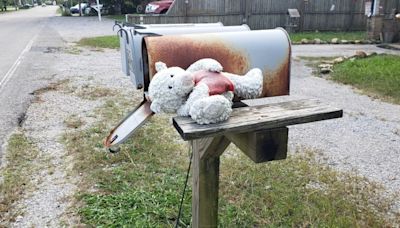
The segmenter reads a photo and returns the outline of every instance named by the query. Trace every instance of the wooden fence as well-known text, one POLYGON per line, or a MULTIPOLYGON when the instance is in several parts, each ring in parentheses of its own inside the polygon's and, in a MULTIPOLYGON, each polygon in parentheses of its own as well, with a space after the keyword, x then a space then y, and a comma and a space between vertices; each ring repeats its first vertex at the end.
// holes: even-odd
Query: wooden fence
MULTIPOLYGON (((291 8, 295 8, 299 10, 301 16, 299 20, 299 30, 304 31, 331 31, 364 30, 366 27, 367 18, 365 14, 365 5, 369 0, 266 0, 175 0, 169 11, 166 15, 128 15, 128 22, 133 23, 143 23, 147 24, 164 23, 180 23, 221 22, 225 25, 234 25, 247 24, 253 29, 262 29, 280 27, 286 27, 288 19, 287 9, 291 8)), ((388 15, 394 7, 400 10, 400 0, 380 0, 384 10, 388 15)))

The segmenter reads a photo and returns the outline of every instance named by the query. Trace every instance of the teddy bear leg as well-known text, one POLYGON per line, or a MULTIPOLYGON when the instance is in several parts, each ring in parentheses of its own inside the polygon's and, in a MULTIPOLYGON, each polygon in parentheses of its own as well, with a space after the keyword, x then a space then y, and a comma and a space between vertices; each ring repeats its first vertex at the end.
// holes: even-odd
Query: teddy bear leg
POLYGON ((220 122, 225 120, 229 118, 230 114, 232 111, 231 105, 231 101, 227 100, 224 96, 220 95, 214 95, 209 97, 200 99, 194 102, 190 109, 189 113, 192 119, 196 121, 199 124, 207 124, 220 122))
POLYGON ((235 94, 242 98, 247 99, 253 99, 260 96, 262 92, 263 88, 263 75, 261 70, 257 68, 251 69, 248 73, 243 76, 240 76, 232 74, 226 74, 227 77, 233 82, 235 90, 235 94))

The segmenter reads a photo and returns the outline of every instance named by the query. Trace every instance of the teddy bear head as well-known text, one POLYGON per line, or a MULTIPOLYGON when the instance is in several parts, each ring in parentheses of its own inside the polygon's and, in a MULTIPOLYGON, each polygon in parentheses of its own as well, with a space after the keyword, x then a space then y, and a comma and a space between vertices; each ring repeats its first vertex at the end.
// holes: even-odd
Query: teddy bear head
POLYGON ((168 68, 166 64, 161 62, 156 62, 156 69, 157 73, 153 77, 150 83, 148 91, 149 98, 152 102, 150 107, 153 112, 158 113, 163 112, 168 113, 172 113, 176 112, 181 105, 183 105, 194 86, 194 81, 192 76, 190 73, 179 67, 172 67, 168 68))

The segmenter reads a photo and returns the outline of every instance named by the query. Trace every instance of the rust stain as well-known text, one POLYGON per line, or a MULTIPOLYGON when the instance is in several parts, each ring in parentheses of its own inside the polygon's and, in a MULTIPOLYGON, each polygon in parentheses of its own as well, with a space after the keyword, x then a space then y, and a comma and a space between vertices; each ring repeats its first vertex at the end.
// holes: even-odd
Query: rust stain
POLYGON ((155 62, 161 61, 167 64, 167 66, 178 66, 186 69, 193 63, 198 60, 204 58, 212 58, 218 61, 224 67, 224 71, 236 74, 245 74, 249 69, 250 64, 246 53, 236 50, 235 50, 226 43, 211 37, 201 37, 204 39, 196 39, 185 36, 163 36, 161 37, 146 37, 145 40, 148 53, 150 78, 152 78, 155 73, 155 62))
MULTIPOLYGON (((204 58, 211 58, 215 59, 222 64, 225 72, 243 75, 250 70, 251 63, 246 52, 235 49, 229 46, 229 43, 223 42, 216 38, 203 36, 200 38, 196 38, 185 36, 163 36, 159 37, 146 37, 145 40, 147 48, 149 67, 149 75, 151 79, 155 73, 155 62, 161 61, 167 64, 167 66, 178 66, 186 69, 193 63, 198 60, 204 58)), ((285 56, 288 56, 277 66, 272 69, 268 68, 262 69, 264 77, 263 90, 261 97, 265 97, 285 95, 289 95, 290 71, 290 55, 291 49, 289 47, 285 56)))
POLYGON ((261 97, 269 97, 274 96, 289 95, 290 75, 290 56, 291 55, 287 54, 285 59, 275 70, 265 69, 263 71, 264 80, 263 85, 263 91, 261 97))

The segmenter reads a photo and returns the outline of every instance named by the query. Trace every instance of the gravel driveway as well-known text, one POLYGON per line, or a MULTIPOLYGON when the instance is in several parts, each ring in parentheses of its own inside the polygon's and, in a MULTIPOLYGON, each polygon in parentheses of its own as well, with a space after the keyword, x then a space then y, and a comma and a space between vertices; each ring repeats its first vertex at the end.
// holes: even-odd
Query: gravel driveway
MULTIPOLYGON (((380 101, 361 94, 350 86, 341 85, 334 82, 313 76, 310 68, 305 66, 305 62, 295 58, 292 65, 291 86, 291 95, 302 96, 317 98, 334 106, 342 108, 344 112, 343 118, 329 121, 325 121, 309 124, 294 126, 290 128, 290 145, 292 149, 299 145, 313 148, 322 152, 328 159, 329 164, 343 170, 354 170, 371 179, 383 183, 390 191, 398 192, 400 188, 400 106, 380 101)), ((393 51, 377 48, 371 45, 356 46, 352 45, 342 45, 338 46, 324 45, 313 46, 303 45, 294 47, 294 56, 330 56, 353 55, 355 50, 363 50, 370 52, 400 54, 400 51, 393 51)))
MULTIPOLYGON (((328 164, 342 170, 352 170, 382 183, 391 191, 397 191, 400 187, 400 106, 386 103, 360 94, 350 87, 341 85, 324 79, 312 76, 311 69, 305 66, 305 62, 295 58, 292 65, 291 94, 297 96, 305 96, 319 99, 330 104, 344 109, 344 118, 290 127, 290 148, 293 152, 298 147, 304 147, 318 149, 327 159, 328 164)), ((20 227, 32 226, 43 227, 47 225, 57 226, 57 217, 64 213, 69 205, 64 199, 73 196, 75 189, 74 183, 66 183, 68 165, 64 163, 66 154, 58 140, 65 131, 65 127, 62 119, 73 114, 86 118, 86 124, 94 120, 88 117, 90 110, 100 105, 99 101, 83 101, 62 92, 50 92, 41 97, 43 103, 35 103, 27 110, 27 120, 24 127, 50 159, 52 163, 56 165, 55 176, 47 178, 38 186, 38 190, 22 202, 21 207, 26 209, 25 215, 19 218, 13 226, 20 227), (45 107, 50 115, 41 115, 45 107), (50 206, 47 199, 54 199, 50 206), (46 216, 42 216, 42 211, 46 211, 46 216), (53 118, 56 114, 62 118, 53 118)), ((129 91, 129 95, 135 94, 129 81, 120 71, 120 55, 118 51, 112 50, 107 50, 103 52, 96 52, 86 49, 78 54, 58 53, 52 53, 56 62, 52 69, 58 70, 52 80, 58 80, 69 79, 69 83, 76 88, 84 86, 97 86, 129 91)), ((77 41, 82 37, 115 34, 112 30, 113 21, 105 19, 101 22, 97 22, 97 17, 52 17, 46 26, 55 31, 67 43, 77 41)), ((351 55, 356 50, 364 50, 372 52, 400 53, 377 48, 371 45, 356 46, 352 45, 305 45, 293 47, 293 56, 328 56, 351 55)), ((70 225, 69 221, 62 220, 70 225)), ((31 73, 42 73, 39 71, 31 73)))

